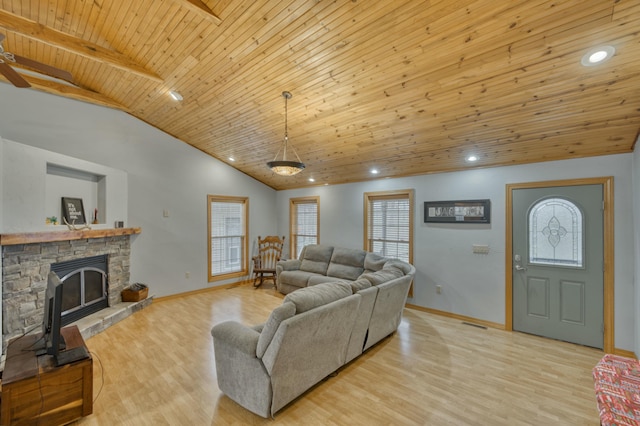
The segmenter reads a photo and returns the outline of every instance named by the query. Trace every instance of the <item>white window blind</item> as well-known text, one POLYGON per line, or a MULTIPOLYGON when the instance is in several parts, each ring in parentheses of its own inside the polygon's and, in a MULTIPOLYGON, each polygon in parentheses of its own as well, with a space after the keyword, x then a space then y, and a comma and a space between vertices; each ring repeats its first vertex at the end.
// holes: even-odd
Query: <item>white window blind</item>
POLYGON ((293 251, 295 254, 295 258, 298 258, 304 246, 318 243, 318 204, 316 199, 311 200, 306 199, 304 200, 292 200, 291 206, 292 210, 291 239, 293 243, 293 251))
POLYGON ((381 255, 400 259, 410 263, 411 213, 410 215, 411 204, 408 196, 399 198, 393 197, 373 197, 369 198, 368 237, 368 250, 381 255))
POLYGON ((210 279, 231 274, 244 273, 246 262, 245 258, 246 226, 246 199, 237 200, 221 198, 217 199, 210 197, 209 213, 210 221, 209 225, 210 235, 210 279))

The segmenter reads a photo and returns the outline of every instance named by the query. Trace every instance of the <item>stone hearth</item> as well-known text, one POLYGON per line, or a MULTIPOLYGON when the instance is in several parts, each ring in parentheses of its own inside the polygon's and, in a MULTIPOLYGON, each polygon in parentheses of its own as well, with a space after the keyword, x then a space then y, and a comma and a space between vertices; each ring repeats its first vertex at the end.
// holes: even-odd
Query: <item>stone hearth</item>
POLYGON ((139 228, 121 228, 112 230, 102 230, 24 234, 3 234, 0 238, 2 249, 2 286, 3 328, 2 332, 3 354, 9 340, 32 330, 39 330, 44 310, 44 295, 51 264, 81 258, 106 254, 108 258, 108 307, 76 322, 86 338, 91 336, 147 305, 151 302, 151 298, 137 303, 122 303, 121 291, 129 286, 130 246, 130 236, 141 232, 139 228))
POLYGON ((151 304, 154 296, 150 296, 138 302, 122 302, 89 315, 69 325, 76 325, 85 340, 103 331, 111 326, 144 308, 151 304))

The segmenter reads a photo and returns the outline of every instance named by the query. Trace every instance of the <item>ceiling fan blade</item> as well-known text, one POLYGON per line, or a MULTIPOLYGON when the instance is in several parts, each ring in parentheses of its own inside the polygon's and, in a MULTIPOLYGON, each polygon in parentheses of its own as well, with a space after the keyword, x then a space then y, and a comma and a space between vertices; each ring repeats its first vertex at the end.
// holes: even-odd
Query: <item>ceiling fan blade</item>
POLYGON ((71 82, 73 82, 73 78, 70 72, 45 64, 31 59, 19 56, 14 54, 14 58, 17 64, 22 65, 26 67, 45 74, 54 77, 71 82))
POLYGON ((0 62, 0 73, 4 75, 14 86, 21 88, 26 88, 31 86, 27 81, 10 66, 4 62, 0 62))

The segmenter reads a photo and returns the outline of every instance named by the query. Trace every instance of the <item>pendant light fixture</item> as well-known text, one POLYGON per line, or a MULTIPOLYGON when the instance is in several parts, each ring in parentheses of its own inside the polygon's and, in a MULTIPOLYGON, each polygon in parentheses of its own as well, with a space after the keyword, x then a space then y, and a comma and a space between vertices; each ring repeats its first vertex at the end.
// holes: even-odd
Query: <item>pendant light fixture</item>
POLYGON ((301 162, 299 157, 293 146, 289 146, 288 135, 288 115, 287 104, 288 100, 292 98, 292 93, 285 91, 281 93, 285 100, 285 124, 284 139, 281 147, 277 153, 273 161, 268 162, 267 165, 274 173, 284 176, 292 176, 300 172, 305 168, 305 164, 301 162), (291 161, 287 160, 287 149, 290 147, 298 161, 291 161), (281 151, 282 153, 282 159, 278 160, 281 151))

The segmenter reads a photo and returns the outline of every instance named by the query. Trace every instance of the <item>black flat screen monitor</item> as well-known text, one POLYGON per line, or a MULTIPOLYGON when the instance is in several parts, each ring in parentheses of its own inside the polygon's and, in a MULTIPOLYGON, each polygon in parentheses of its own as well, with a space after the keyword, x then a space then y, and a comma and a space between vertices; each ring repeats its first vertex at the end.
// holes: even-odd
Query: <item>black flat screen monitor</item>
POLYGON ((45 294, 44 313, 42 327, 42 337, 39 344, 35 349, 37 355, 50 354, 48 355, 58 356, 59 352, 65 348, 65 342, 60 332, 61 326, 62 309, 63 287, 62 283, 55 272, 49 272, 45 294))

